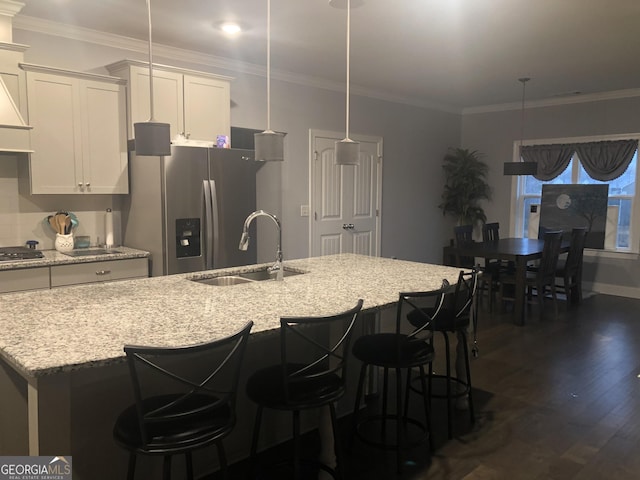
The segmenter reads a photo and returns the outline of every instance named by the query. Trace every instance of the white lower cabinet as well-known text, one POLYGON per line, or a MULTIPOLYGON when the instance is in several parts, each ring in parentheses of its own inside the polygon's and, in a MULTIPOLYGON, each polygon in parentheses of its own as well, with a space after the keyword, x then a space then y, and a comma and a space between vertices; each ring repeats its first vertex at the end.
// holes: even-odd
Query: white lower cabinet
POLYGON ((34 152, 30 157, 30 185, 32 194, 128 194, 128 165, 126 131, 126 90, 122 80, 114 77, 65 71, 28 64, 20 64, 27 74, 27 106, 29 122, 32 127, 31 142, 34 152))
POLYGON ((23 291, 42 289, 50 289, 50 272, 49 267, 41 267, 39 268, 21 269, 0 271, 0 293, 5 293, 23 291))
POLYGON ((51 266, 51 288, 81 284, 140 278, 148 277, 149 271, 147 258, 137 258, 133 259, 128 259, 51 266))

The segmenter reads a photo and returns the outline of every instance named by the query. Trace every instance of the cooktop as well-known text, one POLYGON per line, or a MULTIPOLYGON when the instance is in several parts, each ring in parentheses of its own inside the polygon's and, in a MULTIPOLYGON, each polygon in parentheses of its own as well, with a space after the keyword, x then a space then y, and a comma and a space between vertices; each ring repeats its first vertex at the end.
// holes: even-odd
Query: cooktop
POLYGON ((43 258, 44 256, 42 252, 37 250, 25 247, 19 246, 14 247, 0 247, 0 261, 10 261, 43 258))

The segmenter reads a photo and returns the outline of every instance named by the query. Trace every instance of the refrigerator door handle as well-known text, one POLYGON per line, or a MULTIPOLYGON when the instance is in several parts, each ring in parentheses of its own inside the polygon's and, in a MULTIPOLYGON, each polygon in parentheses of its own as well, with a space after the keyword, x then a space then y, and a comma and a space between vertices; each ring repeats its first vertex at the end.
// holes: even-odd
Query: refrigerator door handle
POLYGON ((211 241, 211 255, 212 263, 211 268, 216 268, 220 263, 218 248, 219 248, 219 219, 218 200, 216 185, 216 180, 209 180, 211 196, 211 202, 212 220, 211 222, 213 235, 211 241))
POLYGON ((205 269, 209 270, 213 268, 213 219, 212 194, 211 187, 208 180, 203 180, 203 197, 204 201, 205 229, 204 247, 205 269))

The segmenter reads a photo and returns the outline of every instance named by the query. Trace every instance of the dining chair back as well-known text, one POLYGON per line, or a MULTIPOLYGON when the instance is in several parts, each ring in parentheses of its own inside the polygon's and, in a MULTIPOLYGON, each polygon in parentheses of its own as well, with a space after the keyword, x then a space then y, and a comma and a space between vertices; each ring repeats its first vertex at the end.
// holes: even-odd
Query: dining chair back
POLYGON ((563 278, 563 283, 561 287, 567 297, 567 302, 578 303, 582 300, 582 290, 581 286, 582 275, 583 255, 586 238, 588 232, 585 227, 577 227, 572 229, 569 251, 565 262, 559 263, 555 273, 557 278, 563 278))
POLYGON ((187 459, 187 478, 193 479, 191 454, 194 450, 213 444, 217 447, 221 470, 226 476, 226 459, 222 441, 232 430, 236 422, 235 407, 240 368, 253 322, 248 322, 241 330, 228 337, 204 343, 178 347, 159 347, 126 345, 124 349, 130 373, 135 403, 122 412, 116 421, 113 434, 116 442, 130 452, 129 460, 128 479, 133 480, 135 474, 136 454, 164 456, 163 479, 169 479, 171 472, 171 457, 176 454, 185 454, 187 459))
POLYGON ((499 222, 493 222, 491 223, 484 223, 482 230, 482 234, 483 242, 495 242, 500 239, 499 230, 499 222))
MULTIPOLYGON (((473 242, 473 225, 461 225, 454 227, 455 246, 459 247, 473 242)), ((456 255, 455 256, 455 266, 463 268, 472 268, 475 263, 474 257, 456 255)))
POLYGON ((537 271, 537 276, 536 283, 540 288, 538 294, 542 292, 544 286, 555 286, 555 279, 563 232, 561 231, 547 231, 544 235, 544 242, 543 251, 537 271))

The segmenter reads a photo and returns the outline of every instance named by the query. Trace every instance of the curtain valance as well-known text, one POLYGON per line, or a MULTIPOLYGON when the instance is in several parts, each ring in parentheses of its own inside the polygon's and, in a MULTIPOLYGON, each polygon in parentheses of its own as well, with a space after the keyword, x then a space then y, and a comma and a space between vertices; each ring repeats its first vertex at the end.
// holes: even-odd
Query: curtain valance
POLYGON ((548 181, 560 175, 567 167, 574 153, 578 154, 578 158, 588 175, 598 181, 610 181, 620 176, 625 172, 638 148, 638 139, 627 140, 606 141, 566 144, 534 145, 521 147, 521 156, 524 161, 538 163, 538 172, 534 177, 541 181, 548 181))

